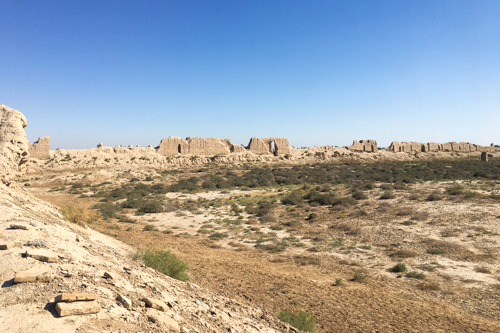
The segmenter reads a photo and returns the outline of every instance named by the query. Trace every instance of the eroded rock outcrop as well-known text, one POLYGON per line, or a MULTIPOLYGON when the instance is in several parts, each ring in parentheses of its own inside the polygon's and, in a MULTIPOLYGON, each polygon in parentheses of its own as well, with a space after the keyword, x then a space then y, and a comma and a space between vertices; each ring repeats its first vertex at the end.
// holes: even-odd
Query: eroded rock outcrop
POLYGON ((28 162, 29 150, 29 144, 24 129, 27 125, 27 121, 24 115, 20 112, 0 103, 0 181, 7 185, 11 185, 12 181, 24 174, 26 170, 26 163, 28 162))
POLYGON ((353 144, 352 145, 347 147, 349 150, 363 152, 374 152, 374 153, 378 152, 377 141, 375 140, 361 140, 358 142, 357 140, 353 140, 353 144))
POLYGON ((50 137, 48 136, 43 136, 45 137, 40 137, 37 141, 29 145, 29 154, 30 158, 43 159, 49 159, 51 158, 50 149, 50 137))

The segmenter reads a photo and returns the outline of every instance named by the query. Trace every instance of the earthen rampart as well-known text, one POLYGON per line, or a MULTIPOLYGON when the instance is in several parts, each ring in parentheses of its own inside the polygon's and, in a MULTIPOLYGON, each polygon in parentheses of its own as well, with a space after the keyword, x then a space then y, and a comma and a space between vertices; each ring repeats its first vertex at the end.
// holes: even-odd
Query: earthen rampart
POLYGON ((493 152, 495 149, 493 142, 490 146, 482 146, 474 144, 462 142, 435 143, 431 142, 427 143, 411 142, 403 142, 393 141, 388 149, 393 152, 406 152, 410 153, 419 152, 440 152, 438 151, 447 152, 493 152))

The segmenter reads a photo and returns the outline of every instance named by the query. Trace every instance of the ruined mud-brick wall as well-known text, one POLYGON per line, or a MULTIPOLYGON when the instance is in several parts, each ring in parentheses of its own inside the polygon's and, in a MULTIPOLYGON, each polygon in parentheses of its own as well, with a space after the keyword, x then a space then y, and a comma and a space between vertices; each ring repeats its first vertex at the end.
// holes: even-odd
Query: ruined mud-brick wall
POLYGON ((29 154, 30 158, 43 159, 49 159, 51 158, 50 149, 50 137, 46 136, 42 137, 40 137, 37 141, 29 145, 29 154))
POLYGON ((27 125, 27 121, 24 115, 17 110, 12 109, 0 103, 0 182, 6 185, 10 185, 12 181, 23 175, 26 171, 29 153, 29 144, 24 129, 27 125))
POLYGON ((427 143, 411 142, 403 142, 393 141, 390 146, 388 150, 395 152, 435 152, 439 151, 448 152, 470 152, 481 151, 492 152, 495 148, 493 144, 489 146, 482 146, 474 144, 462 142, 458 143, 454 142, 442 143, 435 143, 431 142, 427 143))
POLYGON ((179 154, 186 154, 188 149, 188 144, 186 140, 180 137, 171 136, 161 140, 160 144, 157 148, 157 153, 165 156, 179 154))
POLYGON ((288 140, 284 138, 271 137, 267 138, 251 138, 248 147, 236 144, 232 144, 229 139, 211 138, 189 137, 185 139, 172 136, 162 140, 157 148, 157 153, 165 156, 181 154, 200 155, 225 155, 233 153, 240 153, 248 151, 258 155, 273 155, 277 156, 282 155, 289 154, 290 150, 288 140))
POLYGON ((376 153, 378 152, 378 148, 376 140, 360 140, 359 142, 355 140, 353 140, 353 144, 352 145, 347 147, 348 149, 353 151, 368 152, 372 152, 376 153))
POLYGON ((192 137, 188 137, 186 140, 188 144, 187 154, 196 155, 225 155, 230 153, 231 144, 229 139, 208 138, 192 137))
POLYGON ((259 139, 261 138, 252 137, 247 148, 251 152, 258 155, 273 155, 277 156, 282 155, 289 154, 290 152, 289 144, 287 138, 271 137, 265 138, 259 139))

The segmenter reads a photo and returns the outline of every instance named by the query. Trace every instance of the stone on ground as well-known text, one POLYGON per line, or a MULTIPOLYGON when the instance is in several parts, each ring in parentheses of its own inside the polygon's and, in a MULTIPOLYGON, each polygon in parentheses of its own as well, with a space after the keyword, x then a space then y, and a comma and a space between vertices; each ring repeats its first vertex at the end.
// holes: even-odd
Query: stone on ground
POLYGON ((61 303, 56 303, 56 310, 61 317, 75 315, 95 314, 100 312, 101 309, 99 305, 96 301, 85 301, 83 302, 61 303))
POLYGON ((169 307, 162 301, 150 298, 144 298, 143 300, 146 304, 146 306, 165 312, 169 310, 169 307))
POLYGON ((5 244, 0 244, 0 250, 6 250, 14 246, 15 245, 14 242, 10 242, 5 244))
POLYGON ((29 249, 25 252, 26 257, 30 257, 43 262, 53 263, 57 263, 58 261, 58 256, 54 252, 47 250, 41 250, 29 249))
POLYGON ((60 295, 59 295, 55 298, 55 302, 59 303, 60 302, 65 302, 86 301, 92 301, 97 299, 97 294, 89 293, 64 293, 60 295))

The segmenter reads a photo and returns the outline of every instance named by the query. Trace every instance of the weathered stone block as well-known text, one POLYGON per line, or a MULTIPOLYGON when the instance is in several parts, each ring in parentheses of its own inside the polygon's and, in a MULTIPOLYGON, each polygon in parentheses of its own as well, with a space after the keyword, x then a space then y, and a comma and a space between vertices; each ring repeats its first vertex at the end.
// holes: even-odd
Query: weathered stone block
POLYGON ((75 315, 79 315, 94 314, 99 313, 101 309, 99 305, 96 301, 89 301, 85 302, 61 303, 56 303, 56 310, 61 317, 75 315))
POLYGON ((162 301, 150 298, 144 298, 143 300, 146 304, 146 306, 165 312, 169 310, 169 307, 162 301))
POLYGON ((97 294, 89 293, 64 293, 60 295, 59 295, 55 298, 55 302, 57 303, 61 302, 65 302, 86 301, 92 301, 97 299, 97 294))
POLYGON ((22 272, 17 272, 14 281, 15 284, 23 283, 44 282, 46 283, 52 281, 53 277, 51 274, 47 273, 41 273, 24 271, 22 272))
POLYGON ((482 152, 481 155, 481 161, 483 161, 487 162, 488 160, 488 153, 486 152, 482 152))
POLYGON ((14 242, 10 242, 5 244, 0 244, 0 250, 6 250, 14 246, 15 244, 14 242))
POLYGON ((114 273, 106 272, 103 274, 103 278, 110 279, 116 279, 117 275, 114 273))
POLYGON ((43 262, 52 263, 57 263, 59 260, 57 254, 51 251, 47 250, 34 250, 30 249, 26 251, 25 255, 26 257, 30 257, 43 262))

